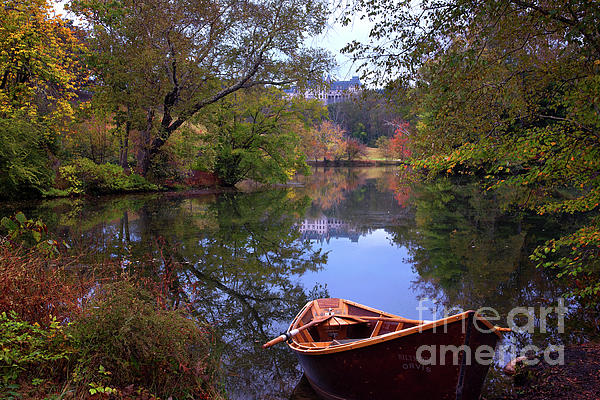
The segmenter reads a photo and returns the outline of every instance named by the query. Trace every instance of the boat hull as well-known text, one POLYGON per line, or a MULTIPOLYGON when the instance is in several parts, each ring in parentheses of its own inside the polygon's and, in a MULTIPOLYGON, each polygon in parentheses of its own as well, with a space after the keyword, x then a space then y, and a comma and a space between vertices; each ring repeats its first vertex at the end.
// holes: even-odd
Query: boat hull
POLYGON ((484 345, 494 350, 498 337, 494 332, 482 332, 473 325, 474 316, 471 312, 465 318, 419 332, 339 352, 310 353, 296 351, 301 365, 310 384, 319 395, 326 399, 344 399, 351 400, 374 399, 402 399, 477 400, 488 370, 488 365, 478 363, 475 356, 477 349, 484 345), (429 361, 426 365, 418 362, 417 357, 418 349, 424 345, 429 346, 427 350, 421 353, 421 357, 429 361))

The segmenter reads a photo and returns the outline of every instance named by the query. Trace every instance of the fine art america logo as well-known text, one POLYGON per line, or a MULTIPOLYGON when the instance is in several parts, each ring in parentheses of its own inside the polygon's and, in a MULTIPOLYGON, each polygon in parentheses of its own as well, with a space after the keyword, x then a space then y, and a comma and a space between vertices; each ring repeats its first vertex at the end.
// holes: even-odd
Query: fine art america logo
MULTIPOLYGON (((548 345, 543 349, 531 344, 518 349, 514 343, 500 345, 497 353, 494 347, 487 345, 472 346, 464 345, 459 346, 451 345, 422 345, 418 347, 414 358, 424 370, 428 370, 427 366, 442 365, 476 364, 489 365, 497 361, 499 365, 504 365, 512 360, 518 359, 525 365, 535 365, 543 359, 548 365, 564 365, 564 345, 548 345), (463 354, 464 358, 459 357, 463 354)), ((564 319, 567 312, 563 299, 559 299, 557 307, 539 307, 539 311, 532 307, 517 307, 510 310, 504 320, 513 333, 522 333, 533 334, 537 332, 544 334, 548 332, 549 326, 548 318, 556 318, 556 333, 564 333, 564 319)), ((423 311, 429 311, 433 313, 433 320, 448 317, 465 311, 457 307, 440 311, 436 305, 436 301, 425 298, 420 301, 417 309, 419 313, 419 319, 423 320, 423 311), (434 305, 428 307, 428 303, 434 305)), ((475 315, 482 316, 493 325, 503 320, 498 311, 490 307, 483 307, 475 311, 475 315)), ((466 318, 462 320, 463 333, 467 334, 467 329, 475 329, 482 333, 492 333, 494 329, 475 318, 471 327, 467 327, 466 318)), ((448 325, 444 324, 433 327, 433 332, 447 330, 448 325)), ((413 368, 417 368, 417 364, 412 362, 413 368)))

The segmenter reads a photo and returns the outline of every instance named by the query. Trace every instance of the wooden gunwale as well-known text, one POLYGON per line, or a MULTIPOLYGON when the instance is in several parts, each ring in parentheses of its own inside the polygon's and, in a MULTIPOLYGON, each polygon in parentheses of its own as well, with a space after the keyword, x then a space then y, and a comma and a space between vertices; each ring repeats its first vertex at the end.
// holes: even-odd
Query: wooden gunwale
MULTIPOLYGON (((339 344, 331 347, 331 342, 312 342, 307 344, 298 342, 295 337, 288 344, 292 349, 300 353, 317 355, 337 353, 369 346, 374 344, 393 340, 405 336, 436 328, 441 326, 468 318, 474 311, 470 310, 462 313, 408 328, 376 336, 366 337, 351 343, 339 344)), ((307 303, 303 309, 294 319, 290 325, 289 331, 298 327, 307 310, 313 310, 313 306, 317 305, 317 313, 319 309, 315 299, 314 301, 307 303)), ((346 304, 344 308, 347 312, 348 304, 379 314, 384 317, 393 318, 397 316, 356 303, 347 300, 339 299, 346 304)), ((484 318, 474 316, 499 337, 503 337, 497 328, 484 318)), ((313 318, 318 317, 313 311, 313 318)))

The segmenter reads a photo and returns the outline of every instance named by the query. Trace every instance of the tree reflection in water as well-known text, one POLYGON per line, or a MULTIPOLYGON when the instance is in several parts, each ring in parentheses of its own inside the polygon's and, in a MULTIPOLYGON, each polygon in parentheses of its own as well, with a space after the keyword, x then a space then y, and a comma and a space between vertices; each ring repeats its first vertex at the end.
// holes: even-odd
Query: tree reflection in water
POLYGON ((291 392, 301 375, 295 356, 284 345, 263 351, 262 344, 285 329, 294 316, 309 299, 327 296, 326 290, 319 286, 307 291, 298 281, 303 272, 319 270, 328 257, 308 242, 301 239, 297 223, 306 211, 311 199, 286 189, 246 194, 232 194, 186 197, 172 194, 115 198, 100 202, 82 200, 45 202, 34 209, 26 210, 32 215, 41 217, 73 247, 94 251, 87 261, 91 264, 106 256, 117 261, 126 273, 152 277, 159 283, 166 283, 174 306, 190 306, 198 317, 214 326, 216 347, 222 356, 224 385, 228 398, 284 398, 291 392))
POLYGON ((505 311, 517 305, 528 305, 541 299, 555 299, 562 294, 560 285, 548 275, 534 268, 528 257, 534 247, 561 229, 567 229, 568 220, 559 221, 507 209, 503 195, 483 192, 476 184, 467 182, 458 183, 447 180, 440 180, 431 183, 414 185, 412 203, 415 210, 415 225, 397 228, 393 233, 394 242, 409 248, 412 263, 419 274, 419 282, 423 295, 444 300, 448 306, 458 305, 464 308, 476 308, 493 304, 501 311, 505 311))
MULTIPOLYGON (((572 312, 567 318, 567 328, 564 333, 559 333, 557 317, 555 312, 548 317, 547 333, 540 332, 539 323, 540 307, 556 306, 558 301, 566 292, 565 283, 555 279, 550 271, 536 269, 529 257, 535 247, 562 230, 568 230, 574 219, 567 216, 560 220, 540 217, 532 213, 525 213, 506 206, 515 193, 495 193, 482 191, 475 182, 440 179, 434 182, 413 184, 411 202, 415 212, 414 223, 406 226, 396 226, 392 233, 393 240, 399 245, 409 248, 410 261, 419 275, 413 284, 415 290, 423 298, 438 300, 438 305, 429 302, 424 305, 439 308, 438 317, 443 317, 443 307, 456 311, 492 306, 502 318, 498 323, 506 327, 508 311, 516 307, 534 307, 536 331, 532 334, 526 332, 509 334, 502 344, 520 349, 527 345, 533 344, 544 350, 546 346, 572 343, 582 339, 581 329, 569 329, 569 323, 577 324, 579 304, 568 301, 572 312)), ((488 393, 501 393, 506 381, 497 368, 490 371, 487 388, 488 393)))
MULTIPOLYGON (((296 224, 308 204, 308 198, 291 199, 288 191, 271 191, 267 193, 244 195, 224 195, 208 208, 208 213, 216 223, 214 228, 186 235, 184 241, 168 247, 173 250, 167 256, 183 267, 177 277, 196 312, 219 328, 219 342, 222 346, 228 393, 232 398, 261 398, 278 397, 292 389, 299 376, 295 358, 284 345, 266 351, 261 348, 262 343, 283 330, 302 306, 311 298, 326 296, 324 292, 316 289, 309 293, 293 279, 307 271, 314 271, 326 261, 326 256, 301 239, 296 224)), ((174 236, 172 241, 180 241, 182 236, 174 236)))
MULTIPOLYGON (((388 287, 409 288, 410 282, 391 282, 394 272, 408 269, 410 273, 397 274, 412 282, 413 290, 393 290, 373 294, 392 304, 414 302, 414 296, 437 298, 447 307, 476 308, 483 306, 495 307, 504 317, 515 306, 535 307, 552 305, 564 292, 562 285, 543 270, 535 269, 528 258, 533 247, 571 226, 570 216, 559 220, 522 213, 505 205, 518 194, 482 192, 474 183, 447 180, 423 183, 404 182, 398 168, 331 168, 316 170, 313 176, 299 179, 294 189, 275 189, 249 194, 202 195, 162 194, 107 198, 47 201, 34 206, 10 204, 3 214, 19 209, 34 217, 40 217, 74 247, 96 252, 90 264, 107 257, 117 261, 124 270, 152 277, 169 291, 174 305, 190 304, 199 317, 216 326, 216 340, 223 355, 224 386, 229 398, 282 399, 290 393, 300 375, 294 355, 284 345, 265 351, 259 346, 267 339, 281 332, 309 298, 328 296, 322 288, 308 288, 301 286, 302 276, 314 275, 314 281, 339 288, 364 288, 364 294, 384 280, 388 287), (361 254, 369 254, 368 240, 374 240, 373 232, 386 233, 365 267, 354 260, 338 267, 342 273, 328 279, 317 273, 327 260, 319 240, 307 243, 298 231, 304 220, 335 220, 336 229, 323 244, 332 252, 326 269, 335 270, 335 257, 346 249, 350 235, 361 254), (360 286, 350 280, 366 267, 374 272, 360 286), (390 257, 399 246, 408 252, 408 261, 390 257)), ((517 345, 574 342, 581 336, 580 328, 570 330, 567 322, 566 335, 556 333, 556 321, 549 321, 549 335, 514 335, 509 339, 517 345)), ((493 383, 502 382, 491 373, 493 383)))

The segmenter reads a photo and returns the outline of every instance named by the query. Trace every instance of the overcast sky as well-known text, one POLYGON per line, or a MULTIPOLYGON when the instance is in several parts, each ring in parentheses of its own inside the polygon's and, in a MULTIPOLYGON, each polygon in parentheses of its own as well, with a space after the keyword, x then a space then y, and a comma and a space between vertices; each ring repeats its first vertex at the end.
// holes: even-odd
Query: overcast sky
POLYGON ((372 25, 366 20, 360 21, 357 17, 354 22, 347 26, 342 26, 341 24, 332 22, 324 34, 317 38, 313 39, 311 45, 323 47, 329 50, 336 58, 338 64, 338 68, 333 74, 341 80, 349 80, 353 75, 357 75, 356 71, 359 65, 353 64, 349 56, 340 53, 340 49, 350 42, 356 40, 363 43, 368 42, 368 38, 372 25))

